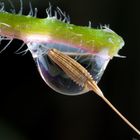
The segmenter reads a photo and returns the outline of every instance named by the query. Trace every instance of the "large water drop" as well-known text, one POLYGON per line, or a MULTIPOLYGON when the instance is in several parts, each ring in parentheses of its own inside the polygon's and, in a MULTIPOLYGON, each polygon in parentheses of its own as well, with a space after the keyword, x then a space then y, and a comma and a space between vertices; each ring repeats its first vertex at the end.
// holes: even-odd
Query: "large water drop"
POLYGON ((85 88, 78 85, 70 79, 68 75, 66 75, 64 71, 58 66, 49 58, 47 53, 48 49, 55 48, 59 50, 68 55, 74 59, 87 69, 88 71, 93 77, 96 82, 98 82, 102 76, 103 73, 110 59, 98 54, 91 54, 84 51, 80 49, 69 47, 71 46, 61 44, 49 43, 39 44, 41 43, 28 43, 28 47, 31 52, 34 59, 36 63, 40 74, 43 79, 49 87, 50 87, 57 92, 67 95, 77 95, 82 94, 88 92, 88 89, 85 89, 85 88))

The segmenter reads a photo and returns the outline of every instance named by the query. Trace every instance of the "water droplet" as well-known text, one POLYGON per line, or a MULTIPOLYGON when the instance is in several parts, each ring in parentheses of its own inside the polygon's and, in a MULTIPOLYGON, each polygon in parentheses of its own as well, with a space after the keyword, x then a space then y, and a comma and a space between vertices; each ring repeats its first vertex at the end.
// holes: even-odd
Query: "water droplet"
POLYGON ((31 52, 33 57, 36 62, 39 72, 41 76, 48 86, 50 87, 57 92, 67 95, 77 95, 82 94, 88 92, 88 89, 85 89, 85 88, 78 85, 69 78, 68 75, 65 74, 62 69, 58 66, 48 57, 47 52, 48 49, 55 48, 59 50, 68 55, 74 59, 87 69, 89 72, 93 77, 96 82, 98 82, 100 79, 109 61, 109 59, 105 58, 98 54, 99 55, 90 54, 81 49, 73 48, 71 46, 59 44, 51 43, 46 43, 42 44, 38 43, 28 43, 28 47, 31 52))

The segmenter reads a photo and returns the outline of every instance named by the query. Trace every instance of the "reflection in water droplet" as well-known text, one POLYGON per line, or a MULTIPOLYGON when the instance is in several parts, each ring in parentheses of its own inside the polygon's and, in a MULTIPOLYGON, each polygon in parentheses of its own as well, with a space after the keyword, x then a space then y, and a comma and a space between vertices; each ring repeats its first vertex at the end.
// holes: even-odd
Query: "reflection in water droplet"
POLYGON ((77 95, 82 94, 88 92, 88 89, 86 89, 83 87, 79 86, 68 77, 59 66, 58 66, 51 60, 49 58, 47 54, 47 50, 51 48, 55 48, 59 50, 68 55, 74 59, 87 69, 89 72, 93 77, 96 82, 98 82, 100 79, 109 61, 109 59, 102 57, 99 55, 90 54, 80 49, 69 47, 71 46, 66 45, 50 43, 45 43, 40 45, 40 43, 28 43, 28 47, 31 52, 34 59, 35 60, 40 74, 43 79, 47 84, 49 86, 54 90, 57 92, 67 95, 77 95))

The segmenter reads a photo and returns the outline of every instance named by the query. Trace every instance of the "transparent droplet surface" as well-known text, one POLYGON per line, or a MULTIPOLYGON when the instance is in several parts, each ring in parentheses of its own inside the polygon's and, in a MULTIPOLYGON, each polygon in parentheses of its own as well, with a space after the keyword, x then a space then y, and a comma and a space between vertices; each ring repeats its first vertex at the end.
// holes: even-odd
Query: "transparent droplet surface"
POLYGON ((66 45, 51 43, 46 43, 42 44, 38 43, 28 43, 28 47, 31 52, 34 59, 36 63, 40 74, 43 79, 49 87, 50 87, 57 92, 67 95, 77 95, 85 93, 89 91, 89 90, 76 84, 73 80, 71 80, 67 74, 56 64, 48 57, 47 53, 48 49, 55 48, 61 51, 67 55, 68 55, 74 59, 88 70, 88 71, 93 77, 96 82, 98 82, 101 78, 104 71, 109 61, 109 58, 103 57, 98 54, 91 54, 84 51, 80 49, 69 47, 71 46, 66 45))

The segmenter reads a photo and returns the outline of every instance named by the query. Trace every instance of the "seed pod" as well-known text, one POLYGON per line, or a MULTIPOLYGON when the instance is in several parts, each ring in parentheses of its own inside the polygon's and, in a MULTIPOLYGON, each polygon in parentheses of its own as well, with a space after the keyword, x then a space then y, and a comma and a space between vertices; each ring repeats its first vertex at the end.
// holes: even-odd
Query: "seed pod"
POLYGON ((134 126, 119 112, 111 103, 103 94, 99 87, 98 87, 96 83, 93 79, 89 72, 81 65, 77 62, 68 56, 55 49, 52 49, 48 51, 48 55, 61 69, 75 82, 80 86, 84 86, 87 87, 91 89, 107 103, 115 113, 121 117, 124 122, 130 126, 134 131, 140 135, 140 131, 134 126))

